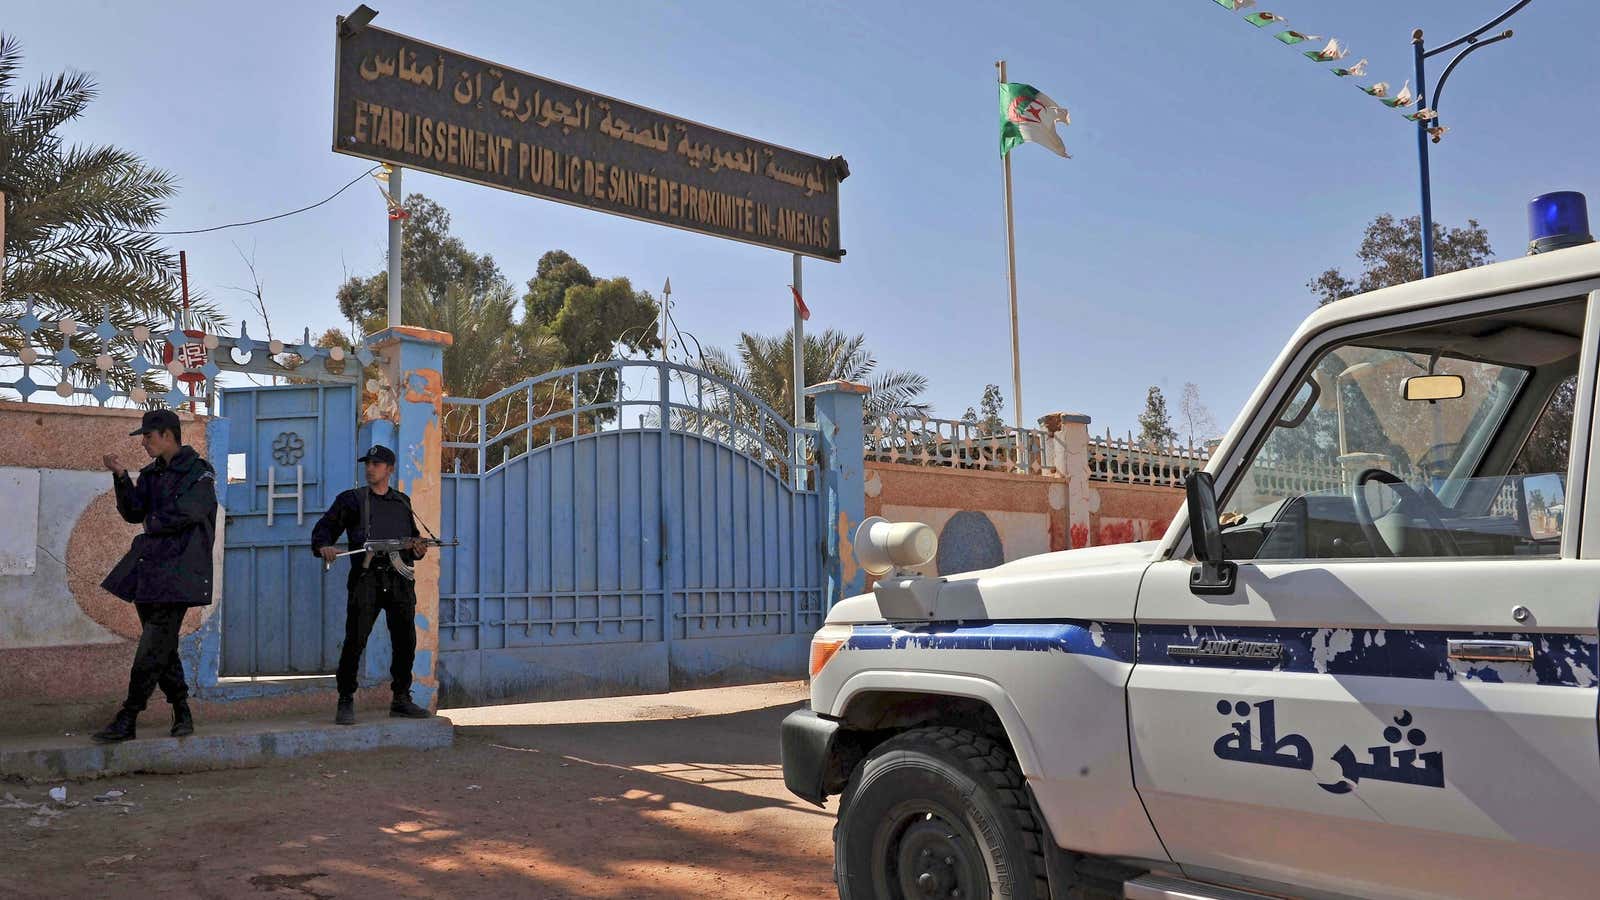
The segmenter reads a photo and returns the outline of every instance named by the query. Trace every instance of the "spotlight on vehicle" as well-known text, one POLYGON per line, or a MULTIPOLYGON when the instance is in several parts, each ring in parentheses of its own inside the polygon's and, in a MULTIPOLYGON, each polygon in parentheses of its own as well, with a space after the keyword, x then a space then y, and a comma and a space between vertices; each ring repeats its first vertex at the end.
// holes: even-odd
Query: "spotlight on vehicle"
POLYGON ((350 14, 339 19, 338 32, 340 37, 347 38, 359 33, 369 24, 379 12, 362 3, 350 14))
POLYGON ((1593 242, 1589 229, 1585 195, 1575 191, 1557 191, 1535 197, 1529 204, 1530 255, 1593 242))
POLYGON ((924 565, 936 557, 938 550, 938 540, 934 531, 927 525, 916 522, 892 523, 882 517, 874 516, 863 521, 855 532, 854 553, 861 568, 876 578, 881 577, 898 568, 912 568, 924 565))

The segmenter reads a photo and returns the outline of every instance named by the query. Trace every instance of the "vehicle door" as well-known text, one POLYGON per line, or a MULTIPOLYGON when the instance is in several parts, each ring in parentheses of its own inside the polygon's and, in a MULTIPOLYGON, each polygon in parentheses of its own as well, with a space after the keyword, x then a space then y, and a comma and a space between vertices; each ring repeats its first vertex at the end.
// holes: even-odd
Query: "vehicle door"
POLYGON ((1228 558, 1238 563, 1233 591, 1216 596, 1190 590, 1191 561, 1176 557, 1153 564, 1140 586, 1136 661, 1128 693, 1136 785, 1164 845, 1190 876, 1355 896, 1458 897, 1560 896, 1593 889, 1600 871, 1592 833, 1600 801, 1596 642, 1600 592, 1600 533, 1578 535, 1591 435, 1598 293, 1585 296, 1570 285, 1342 326, 1301 348, 1228 455, 1214 463, 1228 558))

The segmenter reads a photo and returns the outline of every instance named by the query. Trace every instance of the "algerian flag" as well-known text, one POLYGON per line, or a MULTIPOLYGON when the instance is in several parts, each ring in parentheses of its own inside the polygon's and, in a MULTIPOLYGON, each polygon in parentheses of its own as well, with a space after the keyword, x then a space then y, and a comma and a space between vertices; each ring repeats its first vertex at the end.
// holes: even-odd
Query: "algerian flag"
POLYGON ((1001 129, 1001 155, 1006 156, 1013 147, 1025 142, 1039 143, 1064 158, 1071 158, 1055 130, 1055 122, 1070 125, 1069 111, 1030 85, 1002 82, 999 86, 1001 129))
POLYGON ((1286 19, 1282 16, 1271 12, 1262 11, 1245 16, 1245 20, 1251 24, 1259 28, 1264 27, 1270 24, 1284 24, 1286 19))
POLYGON ((1345 58, 1349 51, 1335 38, 1329 40, 1328 44, 1321 50, 1309 51, 1304 51, 1305 56, 1317 62, 1335 61, 1345 58))
POLYGON ((1292 30, 1287 30, 1276 35, 1275 36, 1278 40, 1288 45, 1292 45, 1308 41, 1318 40, 1322 36, 1316 35, 1311 35, 1292 30))
POLYGON ((1218 4, 1231 11, 1238 11, 1243 10, 1255 5, 1255 0, 1215 0, 1218 4))
POLYGON ((1364 58, 1355 64, 1347 68, 1336 67, 1331 69, 1332 73, 1339 77, 1356 76, 1362 76, 1366 75, 1367 65, 1368 60, 1364 58))
POLYGON ((1411 105, 1415 98, 1409 86, 1409 82, 1407 79, 1400 92, 1390 99, 1380 99, 1384 104, 1393 108, 1403 107, 1411 105))
POLYGON ((1370 86, 1360 88, 1364 93, 1377 98, 1383 98, 1388 96, 1389 83, 1385 82, 1379 82, 1370 86))

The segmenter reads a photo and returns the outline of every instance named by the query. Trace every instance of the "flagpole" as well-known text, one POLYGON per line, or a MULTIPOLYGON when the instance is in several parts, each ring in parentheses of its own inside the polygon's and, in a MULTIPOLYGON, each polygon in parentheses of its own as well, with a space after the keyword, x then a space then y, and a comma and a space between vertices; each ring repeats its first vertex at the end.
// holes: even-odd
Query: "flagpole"
MULTIPOLYGON (((1011 165, 1009 151, 1003 154, 1003 173, 1009 296, 1010 307, 1014 413, 1019 464, 1024 472, 1030 471, 1029 448, 1023 426, 1023 406, 1020 361, 1018 313, 1017 300, 1011 165)), ((1000 84, 1006 83, 1006 62, 1002 59, 995 64, 998 71, 998 80, 1000 84)))

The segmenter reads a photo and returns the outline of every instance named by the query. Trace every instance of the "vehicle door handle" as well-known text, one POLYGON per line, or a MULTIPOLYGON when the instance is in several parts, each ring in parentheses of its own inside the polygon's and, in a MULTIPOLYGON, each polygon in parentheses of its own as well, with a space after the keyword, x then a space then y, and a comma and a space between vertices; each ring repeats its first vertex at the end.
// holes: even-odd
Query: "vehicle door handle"
POLYGON ((1532 641, 1522 640, 1448 639, 1448 657, 1454 660, 1500 662, 1516 662, 1531 663, 1534 657, 1532 641))

